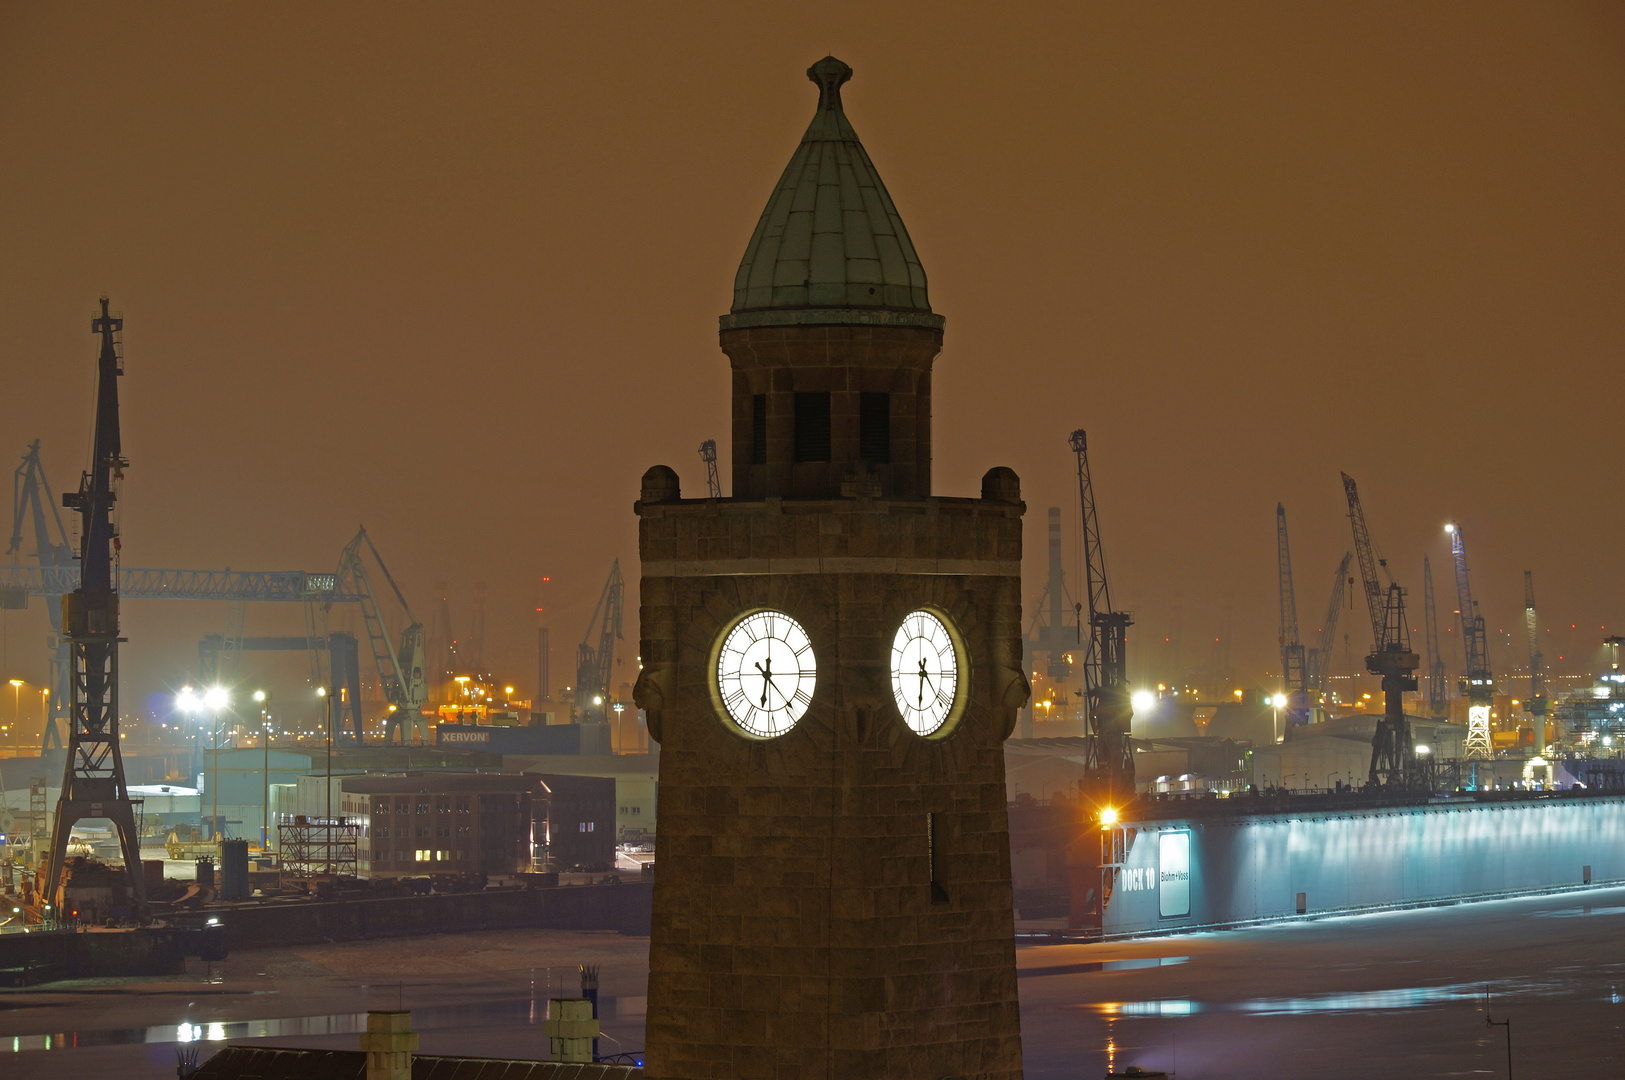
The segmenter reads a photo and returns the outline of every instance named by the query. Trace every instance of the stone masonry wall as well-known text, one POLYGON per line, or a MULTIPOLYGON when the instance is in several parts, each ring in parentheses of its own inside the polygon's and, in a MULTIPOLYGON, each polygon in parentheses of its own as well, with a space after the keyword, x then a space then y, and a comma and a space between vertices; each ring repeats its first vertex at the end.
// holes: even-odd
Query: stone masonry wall
POLYGON ((647 1072, 658 1078, 1016 1078, 1021 1068, 1002 744, 1028 691, 1020 670, 1020 496, 1007 500, 659 502, 646 482, 641 521, 643 658, 638 696, 661 743, 661 828, 651 931, 647 1072), (764 606, 785 611, 805 626, 817 654, 818 680, 808 712, 791 732, 770 741, 744 739, 725 724, 711 688, 714 643, 738 616, 764 606), (943 612, 960 634, 969 660, 964 714, 941 735, 924 739, 905 727, 891 699, 890 640, 905 614, 923 605, 943 612), (935 876, 945 895, 933 898, 926 815, 935 819, 935 876))

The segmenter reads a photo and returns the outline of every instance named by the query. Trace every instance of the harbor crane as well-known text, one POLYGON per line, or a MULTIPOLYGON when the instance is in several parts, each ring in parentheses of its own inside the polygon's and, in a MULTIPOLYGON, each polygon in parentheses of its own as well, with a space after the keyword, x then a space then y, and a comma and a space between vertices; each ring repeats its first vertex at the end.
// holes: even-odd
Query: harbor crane
POLYGON ((1445 525, 1450 537, 1454 562, 1460 622, 1465 658, 1465 676, 1459 686, 1468 703, 1468 731, 1464 755, 1470 760, 1487 760, 1493 756, 1490 728, 1490 714, 1494 690, 1494 681, 1490 671, 1487 646, 1486 624, 1471 594, 1468 565, 1461 530, 1453 525, 1445 525))
POLYGON ((1536 614, 1532 571, 1526 570, 1524 574, 1525 604, 1525 626, 1529 652, 1530 687, 1526 703, 1528 711, 1534 719, 1534 749, 1536 757, 1543 757, 1545 748, 1545 721, 1549 704, 1542 667, 1543 656, 1538 644, 1538 626, 1536 614))
MULTIPOLYGON (((1133 709, 1126 674, 1126 631, 1133 623, 1132 614, 1112 608, 1088 456, 1085 430, 1072 431, 1069 441, 1076 457, 1083 531, 1084 591, 1087 603, 1089 638, 1084 644, 1084 697, 1088 726, 1085 767, 1092 780, 1103 784, 1108 804, 1116 796, 1133 797, 1135 768, 1130 737, 1133 709)), ((1078 631, 1081 640, 1083 621, 1080 617, 1078 631)))
POLYGON ((1320 629, 1317 648, 1308 651, 1308 666, 1307 681, 1314 700, 1320 701, 1328 690, 1327 683, 1332 664, 1333 648, 1345 596, 1345 583, 1353 552, 1345 552, 1337 568, 1325 618, 1320 629))
POLYGON ((1425 555, 1423 560, 1424 582, 1424 607, 1428 672, 1427 697, 1430 719, 1446 719, 1448 715, 1445 669, 1438 638, 1435 595, 1429 559, 1425 555))
POLYGON ((622 620, 624 597, 624 582, 617 557, 613 564, 578 651, 577 678, 575 690, 577 721, 581 723, 607 723, 615 641, 622 638, 622 620), (598 634, 596 648, 593 643, 595 628, 598 634))
POLYGON ((339 586, 348 585, 358 599, 364 626, 379 673, 381 686, 391 709, 385 736, 386 743, 392 741, 397 728, 401 730, 403 744, 426 733, 422 709, 429 697, 425 674, 425 628, 412 613, 405 597, 363 526, 341 553, 336 576, 339 586), (369 550, 403 611, 407 625, 401 632, 398 648, 392 649, 380 612, 362 552, 363 545, 369 550), (411 735, 401 726, 404 721, 411 724, 411 735))
MULTIPOLYGON (((18 554, 22 549, 25 517, 31 518, 35 544, 35 557, 41 568, 66 570, 75 566, 76 557, 64 526, 40 456, 41 442, 35 438, 14 475, 14 519, 7 554, 18 554)), ((67 707, 70 658, 69 644, 62 634, 60 597, 47 597, 46 605, 50 628, 47 644, 50 653, 46 726, 42 736, 43 749, 61 748, 62 743, 57 721, 67 707)), ((22 607, 26 602, 27 590, 7 588, 1 607, 22 607)))
POLYGON ((1278 639, 1287 701, 1286 712, 1289 724, 1304 725, 1313 717, 1314 708, 1309 691, 1306 647, 1301 643, 1293 582, 1285 507, 1278 503, 1276 515, 1277 531, 1280 631, 1278 639))
POLYGON ((1405 590, 1387 573, 1387 560, 1377 558, 1354 480, 1344 472, 1342 478, 1356 551, 1373 632, 1374 651, 1366 657, 1367 670, 1380 676, 1384 699, 1384 715, 1377 722, 1368 777, 1370 787, 1409 788, 1421 785, 1412 736, 1404 711, 1403 693, 1418 689, 1414 673, 1420 661, 1411 649, 1404 609, 1405 590), (1379 565, 1389 580, 1385 588, 1378 577, 1379 565))
POLYGON ((47 904, 61 904, 58 896, 71 830, 78 821, 88 818, 109 819, 118 835, 131 894, 138 910, 145 907, 145 887, 135 810, 123 768, 119 728, 118 655, 120 641, 119 604, 114 565, 121 538, 113 513, 127 461, 122 453, 117 380, 124 372, 116 335, 121 334, 123 319, 110 316, 108 298, 102 297, 100 316, 92 320, 92 329, 100 338, 91 462, 76 491, 63 493, 62 506, 81 515, 80 581, 77 588, 63 596, 62 627, 69 645, 69 696, 67 753, 52 833, 44 895, 47 904))
POLYGON ((715 499, 723 497, 718 469, 717 458, 717 446, 715 440, 707 439, 700 444, 698 452, 706 468, 708 497, 715 499))

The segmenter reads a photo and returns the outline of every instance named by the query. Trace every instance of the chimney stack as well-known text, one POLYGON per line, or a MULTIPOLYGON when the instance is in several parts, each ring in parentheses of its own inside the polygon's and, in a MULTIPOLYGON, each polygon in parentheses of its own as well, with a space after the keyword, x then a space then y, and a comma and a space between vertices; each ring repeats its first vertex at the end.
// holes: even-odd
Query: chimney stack
POLYGON ((408 1010, 368 1011, 367 1031, 360 1036, 360 1049, 367 1054, 367 1080, 412 1080, 412 1055, 419 1045, 419 1035, 411 1030, 411 1014, 408 1010))

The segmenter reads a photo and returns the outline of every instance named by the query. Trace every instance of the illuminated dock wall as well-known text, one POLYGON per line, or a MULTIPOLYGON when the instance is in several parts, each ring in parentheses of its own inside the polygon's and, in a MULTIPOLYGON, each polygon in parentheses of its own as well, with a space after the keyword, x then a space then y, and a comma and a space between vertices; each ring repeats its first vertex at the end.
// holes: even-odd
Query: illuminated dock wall
POLYGON ((1115 880, 1103 922, 1106 937, 1131 936, 1320 914, 1493 897, 1625 880, 1625 797, 1559 798, 1523 802, 1471 803, 1335 811, 1226 816, 1207 811, 1184 818, 1126 822, 1132 840, 1119 865, 1107 871, 1115 880))

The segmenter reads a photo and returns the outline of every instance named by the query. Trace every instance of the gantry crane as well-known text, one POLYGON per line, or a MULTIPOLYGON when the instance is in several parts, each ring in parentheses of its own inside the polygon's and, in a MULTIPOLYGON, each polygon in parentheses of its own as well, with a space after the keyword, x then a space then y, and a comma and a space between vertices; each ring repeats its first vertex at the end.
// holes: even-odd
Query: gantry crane
POLYGON ((1286 712, 1289 724, 1304 725, 1312 718, 1313 705, 1309 691, 1306 650, 1300 638, 1291 564, 1287 524, 1284 505, 1277 503, 1277 532, 1280 633, 1278 638, 1287 700, 1286 712))
POLYGON ((122 763, 118 696, 119 607, 114 562, 120 539, 113 511, 127 461, 122 454, 118 383, 124 369, 117 341, 123 319, 110 316, 108 298, 102 297, 100 316, 92 321, 93 332, 101 337, 91 462, 76 491, 63 493, 62 505, 81 514, 80 583, 63 598, 62 626, 69 644, 69 733, 64 773, 53 828, 44 897, 47 904, 58 904, 67 846, 73 825, 84 818, 109 818, 118 834, 131 895, 139 909, 146 903, 138 829, 122 763))
MULTIPOLYGON (((18 554, 22 546, 25 517, 31 517, 38 565, 44 570, 75 569, 76 558, 57 507, 57 502, 45 474, 40 454, 41 441, 35 438, 14 475, 14 519, 7 554, 18 554)), ((46 724, 42 737, 43 749, 61 748, 62 743, 57 721, 67 707, 70 658, 69 643, 62 635, 60 594, 46 596, 46 607, 51 631, 47 643, 50 653, 46 724)), ((25 589, 6 590, 18 597, 13 602, 21 604, 25 589)), ((42 579, 56 576, 42 572, 42 579)))
POLYGON ((1538 631, 1532 575, 1532 571, 1526 570, 1524 574, 1525 590, 1525 625, 1529 651, 1530 689, 1526 703, 1528 712, 1533 716, 1535 756, 1543 756, 1545 747, 1545 720, 1548 710, 1548 700, 1542 667, 1543 655, 1538 644, 1538 631))
POLYGON ((1130 735, 1133 709, 1126 674, 1126 630, 1133 624, 1132 615, 1112 608, 1088 459, 1085 430, 1075 430, 1069 440, 1076 457, 1083 531, 1085 592, 1090 636, 1084 644, 1084 696, 1088 725, 1085 767, 1097 785, 1103 784, 1106 800, 1133 797, 1135 772, 1130 735))
POLYGON ((1417 681, 1413 674, 1421 661, 1411 649, 1404 609, 1404 590, 1390 575, 1386 588, 1378 579, 1378 567, 1387 575, 1386 559, 1378 559, 1366 524, 1355 481, 1344 472, 1342 480, 1373 633, 1374 650, 1365 658, 1368 671, 1381 676, 1384 696, 1384 715, 1376 724, 1368 782, 1372 787, 1411 788, 1421 784, 1410 728, 1404 712, 1403 693, 1417 690, 1417 681))
POLYGON ((1437 627, 1435 595, 1429 559, 1425 555, 1423 560, 1424 580, 1424 607, 1428 672, 1427 696, 1429 716, 1434 719, 1445 719, 1448 715, 1448 708, 1445 678, 1445 667, 1440 648, 1437 627))
POLYGON ((624 581, 616 558, 579 648, 575 697, 578 723, 606 723, 608 718, 610 687, 613 675, 614 642, 622 638, 622 620, 624 596, 624 581), (595 628, 597 632, 597 645, 593 645, 595 628))
POLYGON ((1325 619, 1319 631, 1318 646, 1308 652, 1308 682, 1312 698, 1319 702, 1327 692, 1327 686, 1337 629, 1345 596, 1345 582, 1353 552, 1345 552, 1340 562, 1336 572, 1325 619))
POLYGON ((1450 534, 1454 563, 1462 638, 1465 655, 1465 676, 1459 686, 1468 703, 1468 732, 1464 755, 1471 760, 1487 760, 1493 756, 1492 742, 1490 734, 1490 714, 1495 684, 1490 671, 1487 650, 1486 624, 1471 594, 1468 566, 1461 530, 1453 525, 1447 525, 1446 530, 1450 534))
POLYGON ((699 453, 706 468, 708 497, 715 499, 723 497, 717 463, 717 446, 715 440, 707 439, 700 444, 699 453))
MULTIPOLYGON (((392 709, 386 730, 385 741, 390 742, 404 721, 411 724, 410 735, 402 728, 402 744, 426 733, 422 708, 429 698, 425 674, 425 628, 414 616, 400 588, 390 573, 365 529, 361 528, 341 554, 336 575, 339 586, 349 584, 358 598, 364 625, 379 673, 381 687, 392 709), (391 647, 361 551, 363 543, 371 553, 402 609, 407 623, 400 636, 398 650, 391 647)), ((359 743, 360 730, 355 734, 359 743)))

